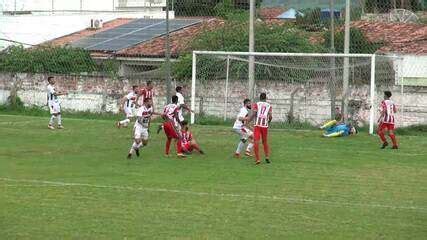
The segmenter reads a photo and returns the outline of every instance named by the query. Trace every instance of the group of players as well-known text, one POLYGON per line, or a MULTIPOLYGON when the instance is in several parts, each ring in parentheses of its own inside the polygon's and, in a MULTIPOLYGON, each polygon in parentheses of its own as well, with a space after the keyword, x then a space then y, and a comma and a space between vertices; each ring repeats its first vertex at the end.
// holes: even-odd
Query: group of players
MULTIPOLYGON (((139 150, 148 144, 150 124, 155 117, 161 117, 163 122, 158 128, 157 133, 163 130, 166 137, 165 152, 165 156, 170 156, 170 147, 173 141, 176 148, 177 157, 184 157, 196 150, 199 154, 204 154, 199 145, 190 131, 188 123, 184 118, 183 111, 193 112, 185 103, 183 93, 183 88, 180 86, 176 87, 176 94, 171 98, 171 102, 164 107, 162 112, 155 112, 153 105, 154 89, 151 81, 148 80, 145 87, 133 86, 131 91, 120 100, 120 110, 125 114, 125 118, 115 124, 119 128, 128 126, 133 119, 135 119, 133 130, 133 141, 127 156, 130 160, 133 155, 140 156, 139 150)), ((253 151, 255 154, 255 164, 261 164, 260 158, 259 143, 262 141, 265 158, 265 163, 270 163, 270 151, 268 143, 268 132, 269 124, 273 118, 271 105, 267 101, 267 97, 266 93, 261 93, 258 102, 252 103, 250 99, 243 99, 243 105, 240 109, 233 127, 233 131, 239 136, 239 141, 234 155, 237 159, 241 157, 241 153, 246 145, 245 155, 251 157, 253 151)), ((398 147, 394 132, 396 107, 394 103, 391 99, 391 92, 385 91, 383 100, 380 105, 380 113, 378 133, 382 142, 382 148, 389 146, 384 134, 388 132, 393 144, 392 149, 397 149, 398 147)), ((47 104, 50 110, 51 117, 47 128, 54 129, 54 121, 57 120, 57 128, 62 129, 61 112, 58 97, 68 93, 54 90, 55 81, 53 77, 49 77, 47 89, 47 104)), ((336 119, 328 122, 320 128, 326 130, 324 137, 330 137, 345 136, 356 134, 357 130, 349 125, 345 124, 341 115, 337 114, 336 119)))

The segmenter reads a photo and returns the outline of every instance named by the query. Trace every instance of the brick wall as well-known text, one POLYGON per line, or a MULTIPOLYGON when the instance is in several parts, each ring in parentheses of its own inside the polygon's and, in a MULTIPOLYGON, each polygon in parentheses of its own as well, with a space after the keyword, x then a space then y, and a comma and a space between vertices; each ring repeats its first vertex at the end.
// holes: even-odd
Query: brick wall
MULTIPOLYGON (((69 95, 60 97, 63 109, 71 110, 101 112, 117 112, 119 100, 135 84, 144 84, 143 80, 136 79, 132 80, 113 80, 100 76, 67 76, 56 75, 57 89, 69 91, 69 95)), ((268 93, 269 100, 273 106, 275 121, 286 121, 292 101, 291 94, 293 92, 294 117, 299 120, 319 124, 330 117, 330 102, 328 89, 325 83, 319 83, 311 85, 302 85, 280 82, 258 81, 257 92, 264 91, 268 93)), ((234 118, 247 91, 245 82, 230 82, 227 100, 225 95, 224 81, 212 81, 204 84, 197 83, 196 112, 202 111, 206 114, 222 117, 226 114, 227 118, 234 118), (224 113, 226 99, 228 112, 224 113)), ((427 87, 404 87, 401 94, 401 86, 395 86, 389 87, 377 86, 377 94, 375 102, 377 105, 381 100, 383 91, 387 89, 393 92, 393 97, 400 110, 397 117, 399 125, 427 124, 427 87)), ((14 76, 7 74, 0 74, 0 103, 5 103, 13 84, 18 83, 19 87, 18 95, 26 105, 33 105, 42 106, 46 104, 46 76, 39 74, 18 74, 14 76)), ((369 120, 369 85, 352 86, 349 100, 358 104, 359 108, 355 108, 355 112, 362 123, 369 120)), ((155 81, 156 96, 154 100, 156 109, 161 109, 165 103, 165 83, 161 81, 155 81)), ((186 90, 186 103, 190 103, 189 86, 186 90)), ((342 95, 339 88, 335 95, 342 95)), ((339 97, 336 106, 340 106, 339 97)), ((191 86, 189 82, 183 85, 191 86)))

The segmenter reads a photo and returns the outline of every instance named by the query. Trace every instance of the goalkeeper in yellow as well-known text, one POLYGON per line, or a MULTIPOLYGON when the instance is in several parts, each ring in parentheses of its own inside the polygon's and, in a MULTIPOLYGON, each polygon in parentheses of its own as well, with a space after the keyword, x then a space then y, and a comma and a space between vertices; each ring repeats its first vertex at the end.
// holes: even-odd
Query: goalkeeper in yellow
POLYGON ((339 114, 337 114, 336 118, 327 122, 322 126, 320 128, 324 130, 325 130, 323 134, 324 137, 340 137, 352 135, 357 134, 358 132, 355 127, 354 127, 349 124, 345 124, 342 120, 342 116, 339 114))

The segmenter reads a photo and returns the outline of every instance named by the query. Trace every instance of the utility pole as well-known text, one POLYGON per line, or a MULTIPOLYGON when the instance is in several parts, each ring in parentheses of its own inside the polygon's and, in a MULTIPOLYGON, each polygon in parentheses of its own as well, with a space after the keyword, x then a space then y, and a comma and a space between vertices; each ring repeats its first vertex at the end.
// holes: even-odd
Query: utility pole
MULTIPOLYGON (((344 117, 345 120, 347 120, 348 114, 348 101, 349 73, 349 59, 347 55, 345 58, 344 56, 343 77, 343 84, 342 105, 342 113, 344 117)), ((345 22, 345 29, 344 50, 344 54, 349 54, 350 38, 350 0, 346 0, 345 22)))
MULTIPOLYGON (((255 96, 255 91, 254 93, 255 87, 255 57, 252 55, 249 56, 248 76, 249 98, 253 100, 255 96)), ((250 6, 249 27, 249 52, 252 53, 255 51, 254 45, 255 46, 254 30, 255 6, 255 0, 250 0, 250 6)))
POLYGON ((166 85, 167 89, 166 99, 166 103, 169 103, 169 100, 171 96, 171 76, 170 69, 171 71, 170 60, 170 35, 169 16, 169 3, 168 5, 169 0, 166 0, 166 34, 165 53, 165 58, 166 56, 165 63, 166 85))
MULTIPOLYGON (((335 119, 335 113, 336 105, 335 107, 336 97, 336 68, 335 57, 331 57, 330 60, 330 69, 331 79, 329 82, 329 87, 331 103, 330 108, 331 106, 331 119, 335 119)), ((334 0, 329 0, 330 16, 330 53, 335 53, 334 40, 335 29, 334 24, 335 17, 334 0)))

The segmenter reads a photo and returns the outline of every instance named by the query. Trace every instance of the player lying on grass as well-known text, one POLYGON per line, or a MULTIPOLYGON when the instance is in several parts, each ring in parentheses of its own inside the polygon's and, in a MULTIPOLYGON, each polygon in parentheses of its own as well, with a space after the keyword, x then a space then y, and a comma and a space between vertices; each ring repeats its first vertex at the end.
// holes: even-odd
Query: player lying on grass
POLYGON ((193 150, 195 150, 201 154, 205 154, 204 153, 201 149, 196 141, 193 137, 192 133, 189 130, 188 122, 185 119, 181 124, 182 128, 181 133, 182 137, 180 141, 180 142, 183 152, 188 153, 188 154, 193 152, 193 150))
POLYGON ((125 118, 124 120, 120 121, 117 122, 116 125, 118 128, 123 127, 127 127, 131 120, 131 118, 134 118, 135 114, 136 103, 138 96, 138 86, 134 85, 129 93, 121 99, 119 111, 124 112, 125 118))
POLYGON ((58 98, 58 96, 65 95, 69 94, 68 93, 55 90, 55 82, 54 77, 50 76, 48 77, 47 96, 47 105, 49 108, 51 116, 48 126, 49 129, 55 129, 54 124, 55 118, 57 121, 57 128, 59 129, 63 129, 62 122, 61 109, 60 102, 58 98))
POLYGON ((357 129, 349 124, 345 124, 343 121, 342 115, 338 113, 335 119, 327 122, 322 126, 320 128, 326 131, 323 134, 324 137, 339 137, 353 135, 358 133, 357 129))
POLYGON ((136 120, 134 126, 134 140, 132 145, 129 151, 127 158, 130 159, 134 153, 139 157, 140 153, 139 152, 140 148, 145 146, 148 144, 149 134, 149 125, 153 115, 160 115, 160 114, 153 112, 152 101, 150 98, 145 98, 142 106, 138 108, 136 115, 136 120))
POLYGON ((252 156, 251 154, 253 146, 253 133, 248 125, 248 118, 249 112, 251 108, 251 102, 248 98, 243 101, 243 105, 240 110, 238 114, 235 122, 233 127, 233 131, 239 135, 239 142, 236 150, 234 155, 236 158, 240 158, 241 151, 242 151, 245 146, 246 143, 248 143, 245 154, 247 156, 252 156))
POLYGON ((392 149, 398 149, 397 141, 395 137, 394 131, 395 127, 395 119, 394 115, 397 111, 394 102, 390 99, 392 95, 393 94, 389 91, 385 91, 384 94, 384 99, 381 103, 380 108, 380 116, 378 120, 378 124, 379 124, 377 132, 382 142, 382 146, 381 149, 387 148, 388 144, 384 134, 388 132, 388 134, 391 139, 393 144, 392 149))

